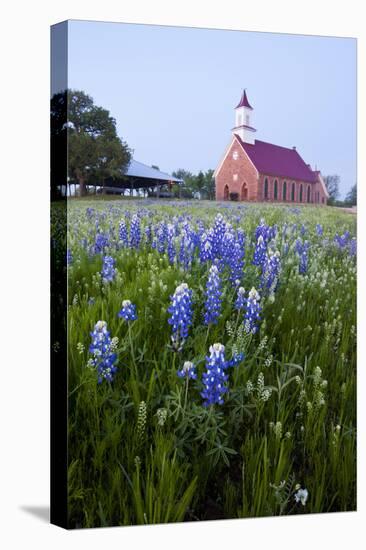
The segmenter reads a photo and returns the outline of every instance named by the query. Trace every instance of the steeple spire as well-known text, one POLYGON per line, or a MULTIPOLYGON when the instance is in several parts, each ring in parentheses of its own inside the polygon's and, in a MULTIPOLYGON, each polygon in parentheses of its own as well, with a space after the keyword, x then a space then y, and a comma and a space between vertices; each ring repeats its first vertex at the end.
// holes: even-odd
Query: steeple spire
POLYGON ((244 89, 239 104, 235 108, 235 126, 232 130, 234 134, 239 136, 243 142, 251 144, 255 143, 254 135, 256 131, 251 122, 253 109, 248 100, 246 92, 246 89, 244 89))
POLYGON ((252 110, 253 110, 252 106, 249 103, 246 93, 246 89, 244 89, 242 95, 241 99, 239 103, 235 108, 246 107, 252 110))

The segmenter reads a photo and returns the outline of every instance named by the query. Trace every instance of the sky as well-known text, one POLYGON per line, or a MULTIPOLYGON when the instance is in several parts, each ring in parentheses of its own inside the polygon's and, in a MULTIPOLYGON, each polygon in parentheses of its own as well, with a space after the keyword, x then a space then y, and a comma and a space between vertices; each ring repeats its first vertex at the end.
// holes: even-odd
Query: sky
POLYGON ((230 140, 234 121, 234 110, 245 87, 253 110, 251 123, 257 130, 256 139, 288 147, 295 146, 302 157, 314 169, 320 169, 323 175, 337 174, 341 177, 340 189, 342 198, 356 182, 356 39, 343 38, 141 25, 117 23, 70 21, 68 31, 68 87, 84 91, 92 96, 96 104, 107 109, 116 120, 118 134, 132 148, 134 159, 149 165, 158 165, 161 170, 170 173, 180 167, 195 173, 217 167, 230 140))

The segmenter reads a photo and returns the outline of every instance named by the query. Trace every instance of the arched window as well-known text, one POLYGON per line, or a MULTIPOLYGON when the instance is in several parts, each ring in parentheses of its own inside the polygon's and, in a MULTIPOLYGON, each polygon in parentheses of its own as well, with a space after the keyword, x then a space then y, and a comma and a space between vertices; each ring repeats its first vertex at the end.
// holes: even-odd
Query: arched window
POLYGON ((278 183, 276 179, 274 182, 274 200, 277 200, 278 198, 278 183))
POLYGON ((310 203, 311 195, 311 190, 310 186, 308 186, 307 191, 307 202, 310 203))
POLYGON ((291 200, 294 201, 295 201, 295 184, 293 181, 292 185, 291 194, 291 200))
POLYGON ((268 180, 269 179, 265 178, 264 187, 264 198, 267 199, 268 199, 268 180))
POLYGON ((283 195, 282 197, 283 201, 286 201, 287 195, 287 184, 285 180, 283 183, 283 191, 282 195, 283 195))
POLYGON ((300 190, 299 201, 302 202, 303 202, 303 186, 304 185, 300 184, 300 190))

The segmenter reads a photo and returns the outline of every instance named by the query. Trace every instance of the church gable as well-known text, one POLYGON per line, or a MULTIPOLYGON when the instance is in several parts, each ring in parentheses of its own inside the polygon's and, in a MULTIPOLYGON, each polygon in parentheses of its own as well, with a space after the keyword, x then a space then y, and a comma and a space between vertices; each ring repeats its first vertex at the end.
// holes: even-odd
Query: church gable
POLYGON ((216 191, 216 200, 249 200, 253 201, 258 200, 258 172, 246 153, 235 136, 228 148, 222 161, 215 173, 216 191))

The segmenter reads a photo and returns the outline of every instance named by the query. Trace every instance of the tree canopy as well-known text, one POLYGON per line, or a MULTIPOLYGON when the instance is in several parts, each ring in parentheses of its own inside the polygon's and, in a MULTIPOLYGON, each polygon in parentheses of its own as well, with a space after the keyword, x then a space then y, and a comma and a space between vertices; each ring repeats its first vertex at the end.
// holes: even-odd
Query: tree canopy
POLYGON ((334 175, 329 175, 324 177, 324 181, 329 194, 328 204, 332 205, 333 203, 334 205, 339 196, 339 189, 340 179, 339 175, 333 174, 334 175))
POLYGON ((210 169, 205 172, 199 171, 197 175, 192 174, 191 172, 184 169, 175 170, 172 175, 177 178, 182 179, 184 182, 179 191, 183 197, 190 198, 199 196, 200 198, 213 200, 215 197, 215 185, 213 176, 214 170, 210 169))
POLYGON ((80 187, 80 193, 84 195, 87 183, 103 185, 105 178, 121 176, 122 171, 127 167, 131 159, 131 151, 126 142, 122 141, 117 134, 115 119, 110 115, 109 111, 94 104, 93 99, 83 91, 77 90, 67 90, 67 121, 66 126, 60 115, 60 109, 64 107, 64 94, 58 94, 51 99, 51 129, 55 135, 64 133, 66 127, 68 142, 68 177, 78 182, 80 187))
POLYGON ((355 184, 351 189, 346 196, 345 202, 350 205, 353 206, 357 205, 357 184, 355 184))

